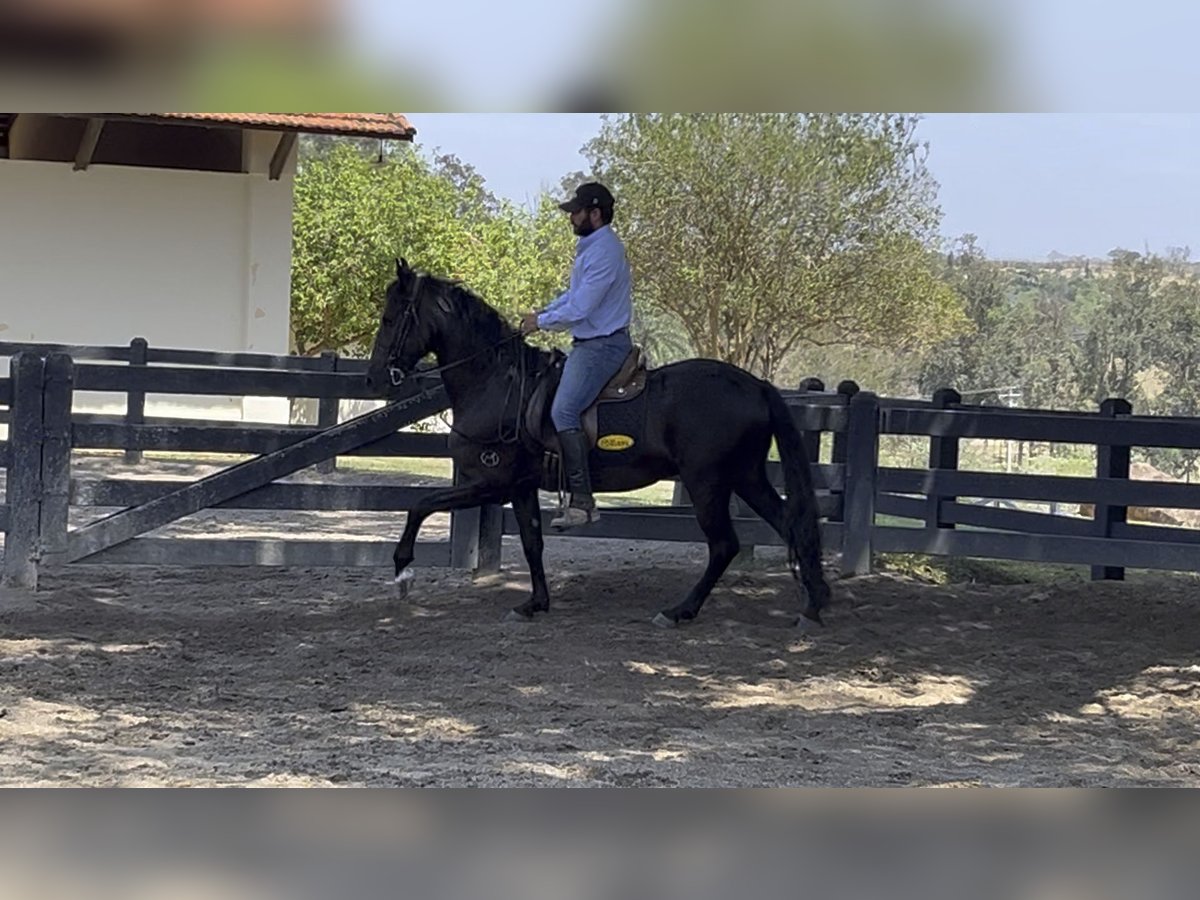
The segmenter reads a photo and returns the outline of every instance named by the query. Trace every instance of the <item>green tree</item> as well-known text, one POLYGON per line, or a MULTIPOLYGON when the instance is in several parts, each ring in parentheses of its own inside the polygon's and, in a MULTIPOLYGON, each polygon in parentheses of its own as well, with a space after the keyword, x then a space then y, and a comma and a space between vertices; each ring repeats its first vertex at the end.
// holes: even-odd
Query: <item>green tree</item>
POLYGON ((561 288, 570 266, 572 238, 560 212, 547 202, 534 212, 495 200, 476 171, 450 156, 431 162, 408 144, 390 144, 382 155, 368 145, 326 142, 302 160, 295 185, 292 296, 293 349, 304 356, 327 350, 363 353, 374 335, 384 290, 394 271, 394 257, 404 256, 417 268, 458 279, 506 314, 513 315, 542 301, 561 288))
POLYGON ((924 148, 914 139, 915 118, 889 115, 636 115, 606 118, 600 134, 584 148, 595 173, 611 186, 617 198, 617 228, 626 240, 633 270, 636 302, 671 316, 697 354, 727 360, 769 378, 802 343, 831 344, 924 345, 947 336, 964 325, 957 296, 939 278, 929 251, 941 216, 935 202, 936 186, 924 165, 924 148))
MULTIPOLYGON (((1169 254, 1165 261, 1165 277, 1156 294, 1147 329, 1147 352, 1149 368, 1143 381, 1143 408, 1135 410, 1159 415, 1193 417, 1200 414, 1200 279, 1187 262, 1187 250, 1169 254)), ((1149 448, 1144 453, 1152 463, 1176 477, 1194 479, 1200 464, 1200 451, 1180 448, 1149 448)))
POLYGON ((1100 282, 1101 289, 1081 313, 1081 320, 1085 325, 1079 371, 1081 391, 1094 405, 1110 397, 1123 397, 1138 405, 1142 399, 1138 378, 1149 364, 1149 333, 1154 314, 1155 299, 1167 273, 1164 259, 1125 250, 1115 250, 1110 254, 1112 273, 1100 282))
POLYGON ((1082 337, 1085 331, 1079 312, 1098 291, 1098 286, 1091 279, 1070 277, 1053 271, 1046 271, 1034 286, 1019 290, 1000 323, 1000 331, 1005 337, 998 348, 1016 372, 1025 405, 1046 408, 1071 409, 1089 405, 1082 393, 1077 374, 1083 362, 1082 337))
POLYGON ((988 258, 977 244, 975 235, 968 234, 958 239, 947 257, 942 276, 944 283, 959 296, 968 325, 962 332, 932 346, 924 356, 919 382, 922 392, 928 394, 941 387, 953 387, 965 392, 968 402, 998 403, 999 390, 1019 382, 1019 373, 1010 353, 1009 337, 1004 326, 1009 317, 1009 282, 1002 268, 988 258))
POLYGON ((495 215, 501 211, 501 205, 497 198, 487 189, 485 179, 476 169, 453 154, 443 154, 434 157, 434 169, 438 175, 449 180, 458 192, 461 199, 458 209, 459 215, 471 217, 495 215))

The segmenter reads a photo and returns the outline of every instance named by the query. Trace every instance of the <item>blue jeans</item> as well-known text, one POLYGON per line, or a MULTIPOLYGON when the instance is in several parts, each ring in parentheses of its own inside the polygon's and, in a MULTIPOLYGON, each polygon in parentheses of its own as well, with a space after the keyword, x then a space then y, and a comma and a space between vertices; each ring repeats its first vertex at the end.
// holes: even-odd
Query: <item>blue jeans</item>
POLYGON ((575 342, 565 362, 563 374, 551 407, 551 418, 558 432, 581 428, 581 414, 594 402, 610 379, 618 372, 632 348, 632 342, 627 330, 609 336, 575 342))

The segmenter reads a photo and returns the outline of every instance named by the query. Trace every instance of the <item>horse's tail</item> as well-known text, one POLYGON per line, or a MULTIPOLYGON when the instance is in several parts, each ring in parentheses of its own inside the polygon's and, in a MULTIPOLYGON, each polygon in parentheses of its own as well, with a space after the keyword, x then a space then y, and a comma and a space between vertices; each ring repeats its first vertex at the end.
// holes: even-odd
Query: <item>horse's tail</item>
POLYGON ((788 546, 789 565, 793 573, 802 578, 808 594, 805 616, 820 622, 819 610, 828 603, 830 593, 821 570, 821 542, 818 517, 818 508, 809 460, 803 438, 781 394, 772 384, 765 383, 771 422, 783 469, 785 494, 785 536, 788 546))

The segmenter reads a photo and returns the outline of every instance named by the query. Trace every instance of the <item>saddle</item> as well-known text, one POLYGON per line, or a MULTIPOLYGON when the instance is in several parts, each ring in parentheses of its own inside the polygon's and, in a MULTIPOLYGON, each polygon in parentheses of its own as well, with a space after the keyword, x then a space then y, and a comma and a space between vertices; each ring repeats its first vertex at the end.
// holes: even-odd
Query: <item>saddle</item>
MULTIPOLYGON (((566 356, 562 351, 555 351, 551 364, 537 381, 526 406, 523 430, 534 443, 557 455, 561 453, 557 433, 550 418, 550 410, 554 395, 560 381, 566 356)), ((583 412, 582 419, 583 430, 591 447, 595 447, 598 439, 598 409, 601 404, 629 401, 641 395, 645 388, 647 375, 646 359, 642 348, 635 344, 618 371, 603 388, 596 401, 583 412)))

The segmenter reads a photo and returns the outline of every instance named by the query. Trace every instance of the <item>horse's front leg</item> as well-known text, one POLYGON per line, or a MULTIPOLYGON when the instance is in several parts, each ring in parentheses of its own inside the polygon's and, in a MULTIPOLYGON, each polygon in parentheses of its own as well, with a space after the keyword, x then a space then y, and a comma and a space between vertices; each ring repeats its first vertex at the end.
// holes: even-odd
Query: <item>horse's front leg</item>
POLYGON ((544 542, 542 533, 540 505, 537 486, 517 492, 513 500, 514 513, 519 525, 521 541, 530 572, 532 593, 527 601, 510 611, 509 618, 524 620, 531 619, 535 613, 549 611, 550 604, 543 563, 544 542))
POLYGON ((415 545, 420 527, 429 516, 437 512, 449 512, 504 501, 506 492, 504 488, 489 483, 469 483, 432 492, 414 506, 409 512, 405 529, 394 551, 395 580, 403 597, 407 593, 408 585, 413 576, 409 567, 414 558, 415 545))

